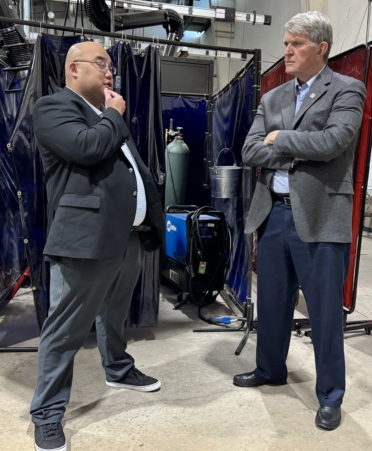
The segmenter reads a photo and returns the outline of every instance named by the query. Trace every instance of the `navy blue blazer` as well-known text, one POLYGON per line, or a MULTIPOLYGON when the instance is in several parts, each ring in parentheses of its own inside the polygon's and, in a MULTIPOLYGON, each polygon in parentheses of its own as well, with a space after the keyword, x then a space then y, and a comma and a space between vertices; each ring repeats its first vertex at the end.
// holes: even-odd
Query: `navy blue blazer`
POLYGON ((115 259, 123 255, 135 216, 137 200, 136 196, 137 188, 135 174, 120 148, 125 141, 132 152, 145 186, 147 206, 147 214, 143 223, 151 227, 150 232, 140 232, 142 245, 147 250, 156 250, 162 245, 164 233, 164 216, 154 180, 138 153, 135 144, 123 119, 117 110, 109 107, 100 118, 81 97, 66 87, 63 91, 43 97, 36 102, 33 115, 34 130, 44 169, 44 177, 48 200, 47 214, 48 218, 48 234, 44 254, 51 256, 61 256, 75 258, 102 259, 115 259))

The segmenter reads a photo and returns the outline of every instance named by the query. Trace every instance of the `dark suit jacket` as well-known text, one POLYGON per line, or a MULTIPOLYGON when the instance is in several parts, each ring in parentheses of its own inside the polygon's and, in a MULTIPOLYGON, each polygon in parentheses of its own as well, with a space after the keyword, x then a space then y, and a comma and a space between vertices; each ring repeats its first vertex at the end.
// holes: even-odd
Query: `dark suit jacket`
POLYGON ((272 200, 270 186, 275 170, 279 169, 288 170, 289 188, 294 221, 298 235, 305 242, 350 242, 353 186, 352 173, 353 152, 361 123, 366 92, 365 87, 361 81, 333 72, 327 66, 318 76, 296 115, 295 112, 296 101, 294 80, 274 89, 263 96, 253 124, 246 138, 242 151, 243 162, 248 165, 262 167, 245 226, 245 233, 252 233, 262 224, 272 208, 272 200), (267 145, 262 142, 267 134, 275 130, 281 130, 273 145, 267 145), (305 159, 292 167, 294 157, 305 159))
POLYGON ((120 147, 126 141, 134 157, 145 186, 147 206, 147 214, 143 223, 151 227, 151 232, 140 233, 143 246, 146 250, 155 250, 162 245, 164 233, 164 222, 163 213, 154 180, 138 153, 135 144, 121 115, 114 108, 108 108, 100 118, 82 98, 67 88, 53 95, 42 97, 35 105, 33 117, 35 136, 42 159, 48 199, 48 234, 44 254, 52 256, 61 256, 75 258, 104 259, 115 259, 123 255, 135 216, 137 199, 136 195, 137 187, 135 174, 120 147))

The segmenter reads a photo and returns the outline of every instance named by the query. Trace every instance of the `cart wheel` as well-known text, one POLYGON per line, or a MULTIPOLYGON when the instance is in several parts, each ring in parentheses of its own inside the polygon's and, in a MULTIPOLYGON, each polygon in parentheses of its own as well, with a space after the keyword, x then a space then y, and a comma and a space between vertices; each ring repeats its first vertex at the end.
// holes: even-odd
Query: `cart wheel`
POLYGON ((365 331, 367 335, 371 335, 371 328, 365 328, 365 331))
POLYGON ((185 304, 189 301, 190 297, 189 293, 182 292, 177 295, 177 302, 174 306, 173 309, 176 310, 180 307, 185 304))
POLYGON ((177 301, 180 302, 184 300, 185 299, 184 296, 185 293, 184 292, 180 292, 177 296, 177 301))

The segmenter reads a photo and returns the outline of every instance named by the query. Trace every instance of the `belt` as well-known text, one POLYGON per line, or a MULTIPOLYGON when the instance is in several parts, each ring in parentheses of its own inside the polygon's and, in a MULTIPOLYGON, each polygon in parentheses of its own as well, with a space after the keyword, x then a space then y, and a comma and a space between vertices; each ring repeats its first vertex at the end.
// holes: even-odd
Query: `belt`
POLYGON ((278 193, 272 192, 272 199, 275 201, 283 202, 286 206, 287 205, 291 206, 291 200, 289 194, 285 193, 278 193))
POLYGON ((131 229, 131 232, 146 232, 151 230, 151 227, 143 224, 141 224, 137 226, 133 226, 131 229))

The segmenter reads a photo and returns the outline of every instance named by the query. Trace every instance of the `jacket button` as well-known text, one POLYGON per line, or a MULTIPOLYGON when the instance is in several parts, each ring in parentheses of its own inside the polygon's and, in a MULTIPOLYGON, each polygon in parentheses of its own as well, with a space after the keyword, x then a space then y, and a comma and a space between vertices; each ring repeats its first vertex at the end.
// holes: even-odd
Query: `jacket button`
POLYGON ((133 173, 133 168, 129 168, 129 172, 132 173, 133 173))
POLYGON ((133 194, 134 197, 138 196, 137 195, 137 191, 134 191, 133 194))

